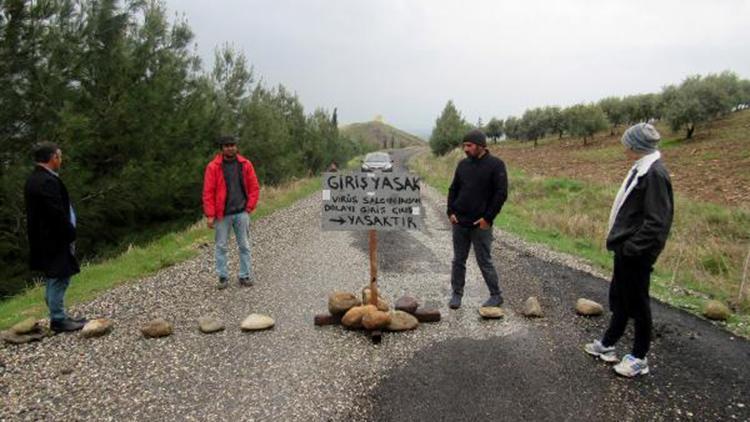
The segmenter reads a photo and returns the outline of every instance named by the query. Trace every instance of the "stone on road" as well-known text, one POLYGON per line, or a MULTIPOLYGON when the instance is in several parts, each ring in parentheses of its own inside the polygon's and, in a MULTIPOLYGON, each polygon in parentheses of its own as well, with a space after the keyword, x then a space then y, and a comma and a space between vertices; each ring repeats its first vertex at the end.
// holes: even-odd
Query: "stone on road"
POLYGON ((265 315, 259 314, 254 313, 249 315, 242 321, 241 326, 242 331, 257 331, 266 330, 274 327, 275 323, 274 319, 269 316, 265 315))
POLYGON ((173 332, 174 329, 171 323, 162 318, 157 318, 149 321, 141 327, 141 332, 145 338, 158 338, 170 336, 173 332))
POLYGON ((579 298, 576 302, 575 308, 576 312, 580 315, 587 316, 598 316, 602 314, 604 310, 602 305, 595 301, 589 299, 583 298, 579 298))
POLYGON ((105 318, 98 318, 89 321, 85 324, 80 333, 81 337, 88 338, 94 338, 103 336, 110 333, 114 327, 114 323, 110 320, 105 318))
POLYGON ((543 312, 539 300, 534 296, 530 296, 524 303, 522 314, 527 317, 532 318, 539 318, 543 317, 543 312))
POLYGON ((220 319, 213 317, 205 316, 198 319, 198 325, 199 329, 202 333, 209 334, 219 332, 225 330, 225 324, 220 319))

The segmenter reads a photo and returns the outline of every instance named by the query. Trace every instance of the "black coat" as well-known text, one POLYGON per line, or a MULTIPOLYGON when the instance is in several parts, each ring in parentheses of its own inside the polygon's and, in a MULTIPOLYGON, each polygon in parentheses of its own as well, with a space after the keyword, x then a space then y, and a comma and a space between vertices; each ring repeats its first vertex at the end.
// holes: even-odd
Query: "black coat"
POLYGON ((637 183, 622 205, 616 217, 607 239, 607 249, 626 256, 646 256, 655 260, 664 248, 673 221, 673 193, 669 174, 660 159, 652 164, 647 173, 638 179, 637 183))
POLYGON ((45 277, 56 278, 72 276, 80 271, 78 262, 73 253, 72 244, 76 238, 76 230, 71 221, 71 212, 69 196, 66 188, 61 179, 40 166, 36 167, 27 180, 25 187, 25 199, 27 218, 27 230, 30 249, 30 268, 44 273, 45 277))
POLYGON ((472 227, 474 222, 480 218, 484 218, 491 226, 495 217, 501 210, 507 198, 508 185, 506 168, 504 162, 488 152, 480 159, 472 158, 464 158, 457 166, 449 191, 447 202, 447 212, 448 216, 455 214, 461 226, 472 227))

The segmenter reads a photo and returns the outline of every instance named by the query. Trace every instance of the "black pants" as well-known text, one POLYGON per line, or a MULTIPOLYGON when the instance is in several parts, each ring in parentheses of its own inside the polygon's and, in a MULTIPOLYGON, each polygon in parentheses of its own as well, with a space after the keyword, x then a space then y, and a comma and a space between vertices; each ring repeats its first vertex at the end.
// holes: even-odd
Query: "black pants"
POLYGON ((493 236, 491 227, 485 230, 475 227, 469 228, 454 224, 453 226, 453 245, 454 255, 452 263, 451 282, 453 293, 463 296, 465 283, 466 263, 470 249, 473 245, 476 260, 491 295, 501 295, 498 276, 491 258, 491 251, 493 236))
POLYGON ((649 351, 652 328, 652 319, 649 294, 650 276, 653 269, 654 258, 642 256, 636 257, 628 257, 616 252, 614 260, 614 270, 609 292, 609 302, 612 315, 609 327, 605 333, 602 343, 605 347, 613 346, 622 336, 626 328, 629 317, 634 319, 635 336, 633 348, 631 353, 635 358, 643 359, 649 351))

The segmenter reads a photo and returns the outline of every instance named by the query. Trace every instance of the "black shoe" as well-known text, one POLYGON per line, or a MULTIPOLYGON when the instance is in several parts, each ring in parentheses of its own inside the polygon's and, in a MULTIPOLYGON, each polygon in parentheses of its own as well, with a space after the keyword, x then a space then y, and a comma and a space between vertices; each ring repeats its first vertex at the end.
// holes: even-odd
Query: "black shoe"
POLYGON ((81 322, 77 322, 70 319, 71 318, 67 318, 61 321, 50 321, 50 328, 54 333, 67 332, 77 331, 82 329, 85 324, 81 322))
POLYGON ((483 307, 500 307, 504 302, 502 296, 498 295, 491 295, 488 300, 484 302, 483 307))
POLYGON ((216 287, 218 290, 222 290, 227 288, 229 284, 227 278, 221 277, 220 277, 216 287))
POLYGON ((462 296, 458 294, 454 293, 453 294, 449 302, 449 308, 452 309, 459 309, 461 306, 462 296))
POLYGON ((246 277, 242 278, 239 278, 239 283, 241 286, 248 287, 253 285, 254 283, 250 278, 246 277))

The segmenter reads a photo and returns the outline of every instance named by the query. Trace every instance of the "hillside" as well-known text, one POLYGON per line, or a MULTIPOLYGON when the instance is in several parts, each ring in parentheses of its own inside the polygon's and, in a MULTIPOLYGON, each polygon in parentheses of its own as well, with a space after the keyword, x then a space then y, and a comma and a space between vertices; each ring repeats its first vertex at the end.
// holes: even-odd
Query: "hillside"
POLYGON ((379 121, 371 121, 369 122, 349 124, 340 128, 340 133, 345 136, 349 137, 365 145, 370 146, 376 149, 399 148, 421 145, 425 145, 425 141, 416 136, 384 123, 379 121))
MULTIPOLYGON (((665 162, 671 173, 675 192, 691 199, 750 210, 750 110, 743 110, 697 128, 693 139, 684 140, 684 132, 673 133, 666 124, 655 124, 663 139, 661 147, 665 162)), ((558 177, 565 177, 599 183, 620 185, 623 176, 631 164, 624 159, 619 139, 625 127, 619 127, 613 136, 608 131, 597 134, 585 147, 581 139, 563 137, 562 141, 555 136, 541 142, 539 147, 533 148, 532 143, 513 141, 504 143, 495 150, 512 168, 523 170, 530 175, 558 177)))

